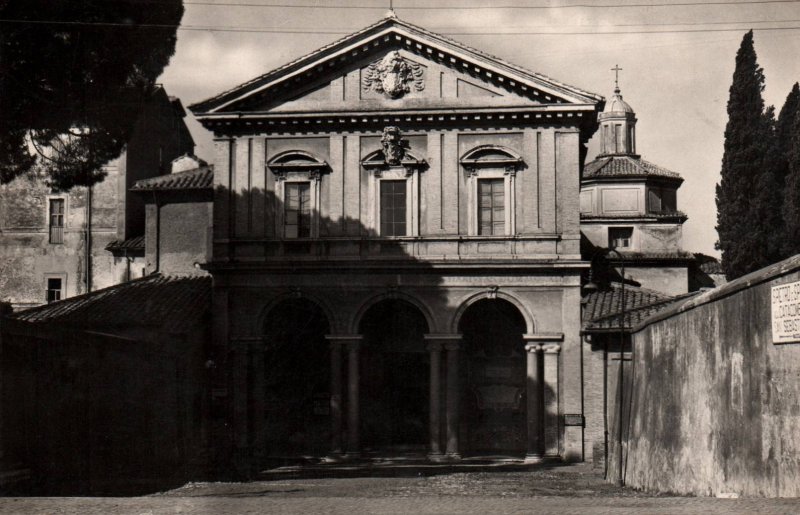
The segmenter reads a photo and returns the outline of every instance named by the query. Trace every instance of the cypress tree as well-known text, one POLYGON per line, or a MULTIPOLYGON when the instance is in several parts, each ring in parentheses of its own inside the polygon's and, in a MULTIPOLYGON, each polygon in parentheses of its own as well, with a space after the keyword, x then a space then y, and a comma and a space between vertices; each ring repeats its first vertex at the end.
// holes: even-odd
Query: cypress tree
POLYGON ((799 233, 795 227, 800 221, 789 217, 789 214, 797 211, 792 207, 799 201, 791 196, 798 194, 792 190, 790 182, 797 184, 797 179, 789 181, 791 156, 793 151, 793 138, 797 132, 795 125, 800 109, 800 85, 795 83, 786 100, 780 112, 776 125, 776 154, 778 161, 776 169, 776 179, 781 187, 783 204, 782 208, 783 216, 783 225, 780 236, 782 241, 782 258, 790 256, 800 251, 800 243, 793 241, 799 233))
POLYGON ((786 117, 786 124, 791 119, 791 130, 788 130, 786 151, 787 163, 787 174, 785 180, 783 214, 785 222, 784 238, 785 242, 784 250, 786 257, 800 253, 800 92, 798 92, 798 84, 795 85, 792 91, 797 99, 793 117, 787 112, 786 117))
POLYGON ((775 145, 774 130, 774 118, 772 109, 765 110, 762 94, 765 80, 763 70, 758 66, 751 29, 744 37, 736 56, 736 64, 727 109, 729 118, 725 132, 724 152, 721 171, 721 180, 716 189, 718 248, 722 253, 722 266, 728 279, 733 279, 765 266, 774 261, 779 255, 775 247, 774 226, 781 212, 780 202, 776 201, 775 160, 773 154, 775 145))

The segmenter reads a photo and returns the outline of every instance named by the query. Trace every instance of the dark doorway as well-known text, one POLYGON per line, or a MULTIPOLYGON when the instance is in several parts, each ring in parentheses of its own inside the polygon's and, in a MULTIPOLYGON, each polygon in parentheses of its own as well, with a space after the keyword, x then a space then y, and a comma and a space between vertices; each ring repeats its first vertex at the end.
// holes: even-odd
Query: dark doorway
POLYGON ((484 299, 470 306, 461 318, 459 329, 463 336, 464 348, 463 357, 464 361, 463 374, 464 393, 461 423, 466 452, 475 454, 522 455, 526 452, 526 361, 523 336, 526 330, 525 321, 518 309, 507 301, 499 299, 484 299))
POLYGON ((320 455, 328 451, 330 443, 330 381, 329 346, 325 338, 330 331, 328 319, 315 303, 305 299, 291 299, 281 303, 268 313, 265 325, 264 384, 264 427, 262 436, 267 457, 306 454, 320 455))
POLYGON ((404 300, 392 299, 379 302, 366 312, 361 322, 360 331, 364 338, 361 356, 361 420, 362 450, 367 451, 388 450, 398 452, 426 451, 428 438, 428 407, 429 356, 425 348, 424 335, 429 330, 425 318, 415 306, 404 300))

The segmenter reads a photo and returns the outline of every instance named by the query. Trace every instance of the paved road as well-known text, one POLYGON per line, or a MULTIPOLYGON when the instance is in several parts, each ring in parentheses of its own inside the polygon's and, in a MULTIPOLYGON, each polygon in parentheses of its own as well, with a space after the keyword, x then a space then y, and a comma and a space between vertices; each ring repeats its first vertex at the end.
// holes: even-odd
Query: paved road
POLYGON ((782 514, 800 513, 800 499, 725 499, 661 496, 625 489, 620 490, 606 483, 586 467, 566 467, 562 469, 515 472, 462 472, 400 477, 376 477, 281 479, 243 483, 192 483, 175 490, 142 497, 108 498, 0 498, 0 513, 101 515, 112 514, 153 515, 193 514, 340 513, 350 514, 369 513, 379 514, 418 513, 442 514, 547 513, 590 515, 635 513, 647 514, 694 513, 708 515, 737 513, 782 514))

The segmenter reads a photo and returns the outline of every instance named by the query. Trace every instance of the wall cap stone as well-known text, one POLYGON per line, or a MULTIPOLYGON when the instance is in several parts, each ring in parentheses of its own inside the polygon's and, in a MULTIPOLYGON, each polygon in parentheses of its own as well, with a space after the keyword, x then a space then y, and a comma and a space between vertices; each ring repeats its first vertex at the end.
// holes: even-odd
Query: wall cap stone
POLYGON ((734 280, 721 286, 679 302, 645 319, 631 329, 631 334, 636 333, 653 324, 699 307, 725 298, 747 289, 800 270, 800 253, 777 263, 768 266, 734 280))

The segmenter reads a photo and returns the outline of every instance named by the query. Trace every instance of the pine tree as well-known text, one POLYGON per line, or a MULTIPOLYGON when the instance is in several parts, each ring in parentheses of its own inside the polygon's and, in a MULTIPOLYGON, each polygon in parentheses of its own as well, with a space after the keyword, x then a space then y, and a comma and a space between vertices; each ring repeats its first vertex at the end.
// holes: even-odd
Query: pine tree
POLYGON ((175 51, 176 32, 184 11, 181 0, 142 1, 138 0, 0 0, 0 131, 0 183, 7 183, 22 174, 35 170, 47 175, 52 186, 58 189, 68 189, 75 185, 90 185, 104 178, 100 166, 119 155, 138 116, 142 104, 153 90, 155 81, 175 51))
POLYGON ((744 37, 736 56, 736 64, 727 109, 729 118, 725 132, 725 139, 720 182, 716 188, 718 247, 722 252, 722 265, 729 280, 765 266, 777 259, 779 253, 775 247, 774 226, 781 209, 776 201, 775 160, 773 156, 775 143, 773 110, 765 108, 762 96, 765 81, 763 71, 758 65, 753 42, 753 34, 750 30, 744 37))
MULTIPOLYGON (((788 170, 785 180, 783 214, 785 222, 785 229, 784 233, 785 245, 784 249, 785 255, 789 256, 800 253, 800 93, 795 93, 797 99, 793 119, 790 117, 790 113, 786 113, 786 123, 791 118, 792 124, 787 139, 786 153, 788 170)), ((794 85, 793 93, 798 91, 798 84, 794 85)))

